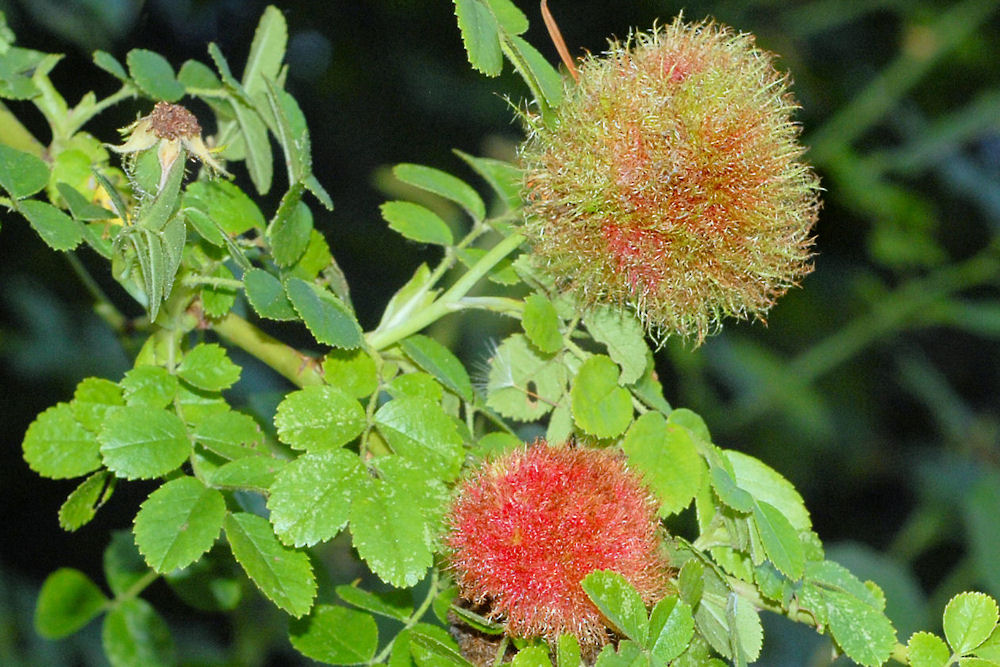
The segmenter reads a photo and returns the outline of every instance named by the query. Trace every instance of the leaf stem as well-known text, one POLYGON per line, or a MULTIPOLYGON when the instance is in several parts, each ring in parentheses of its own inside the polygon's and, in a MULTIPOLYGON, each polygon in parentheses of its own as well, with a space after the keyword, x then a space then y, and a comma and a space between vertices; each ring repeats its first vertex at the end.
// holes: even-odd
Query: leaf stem
POLYGON ((205 285, 220 288, 227 288, 237 290, 244 288, 241 280, 213 276, 195 275, 187 275, 182 280, 182 284, 191 287, 196 287, 205 285))
POLYGON ((44 157, 45 147, 20 121, 9 109, 6 105, 0 102, 0 142, 18 150, 27 152, 40 158, 44 157))
POLYGON ((442 317, 461 307, 459 303, 482 277, 523 243, 524 237, 518 233, 514 233, 501 241, 483 256, 458 280, 431 305, 404 321, 387 329, 371 331, 367 336, 369 346, 376 350, 381 350, 410 335, 423 329, 442 317))
POLYGON ((136 598, 141 592, 159 578, 160 574, 151 569, 134 583, 123 593, 115 598, 117 603, 123 600, 136 598))
MULTIPOLYGON (((410 616, 405 623, 403 628, 400 632, 407 630, 415 626, 426 613, 432 603, 438 592, 438 570, 432 567, 431 572, 431 579, 427 594, 421 604, 410 616)), ((399 633, 373 658, 367 664, 373 665, 380 664, 388 657, 399 633)))
POLYGON ((316 360, 281 342, 265 333, 244 319, 231 312, 220 320, 212 324, 213 330, 226 341, 250 354, 267 365, 299 387, 323 384, 323 379, 316 360))

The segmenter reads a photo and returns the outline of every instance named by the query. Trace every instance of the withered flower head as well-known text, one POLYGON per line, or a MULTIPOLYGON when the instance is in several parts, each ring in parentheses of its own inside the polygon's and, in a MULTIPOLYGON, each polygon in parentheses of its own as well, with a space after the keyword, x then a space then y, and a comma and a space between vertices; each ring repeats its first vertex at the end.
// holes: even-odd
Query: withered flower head
POLYGON ((125 154, 135 154, 156 147, 161 171, 161 187, 174 163, 183 153, 201 161, 215 172, 230 175, 213 156, 201 137, 201 127, 196 118, 189 110, 182 106, 161 101, 157 103, 151 113, 139 119, 122 130, 122 134, 127 136, 125 143, 120 146, 110 146, 114 151, 125 154))
POLYGON ((684 24, 678 17, 670 26, 634 35, 625 43, 612 42, 606 55, 583 59, 577 84, 571 86, 551 119, 527 115, 529 135, 520 152, 525 173, 526 232, 540 265, 586 307, 601 303, 632 306, 653 334, 694 336, 698 342, 718 328, 721 317, 762 318, 778 297, 810 271, 811 230, 819 209, 817 176, 800 160, 799 129, 789 116, 797 106, 788 92, 788 79, 774 69, 771 55, 757 48, 752 37, 713 23, 684 24))

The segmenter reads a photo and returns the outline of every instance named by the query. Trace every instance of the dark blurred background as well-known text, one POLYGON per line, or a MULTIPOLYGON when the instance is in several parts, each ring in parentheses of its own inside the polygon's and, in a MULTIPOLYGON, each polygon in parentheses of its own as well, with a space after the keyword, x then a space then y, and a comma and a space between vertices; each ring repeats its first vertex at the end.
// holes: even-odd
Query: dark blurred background
MULTIPOLYGON (((792 72, 808 156, 823 178, 825 204, 817 227, 816 270, 769 314, 767 324, 732 323, 699 348, 672 339, 656 356, 669 402, 702 413, 718 444, 754 454, 789 478, 802 492, 830 556, 884 587, 902 642, 916 629, 935 629, 945 602, 957 591, 974 587, 1000 596, 1000 456, 1000 345, 1000 13, 995 0, 635 1, 551 0, 571 53, 601 52, 608 38, 671 20, 682 8, 687 19, 713 18, 757 35, 759 46, 779 54, 778 66, 792 72)), ((310 122, 316 174, 337 203, 332 213, 315 209, 317 223, 347 275, 363 327, 373 327, 387 299, 432 252, 407 243, 387 229, 377 206, 397 191, 386 170, 397 162, 420 162, 475 180, 451 150, 511 159, 520 135, 509 106, 527 93, 509 67, 498 80, 485 79, 469 69, 449 0, 304 0, 277 2, 289 24, 289 85, 310 122)), ((81 568, 101 583, 100 560, 110 530, 129 527, 143 489, 124 484, 94 522, 72 535, 60 532, 55 512, 74 484, 42 481, 19 457, 22 434, 38 412, 71 396, 75 384, 88 374, 120 379, 131 355, 89 309, 89 297, 62 257, 46 249, 23 220, 5 215, 0 233, 0 413, 5 421, 0 468, 0 515, 5 519, 0 550, 0 664, 101 664, 97 622, 78 637, 55 644, 36 638, 30 625, 35 593, 46 574, 61 565, 81 568)), ((94 48, 123 56, 135 46, 160 51, 177 67, 189 57, 207 62, 206 43, 215 40, 238 72, 265 2, 237 0, 0 0, 21 46, 67 54, 52 76, 71 104, 90 88, 109 95, 117 85, 89 61, 94 48)), ((249 661, 225 653, 234 630, 209 615, 188 613, 155 585, 149 595, 161 597, 184 658, 210 665, 249 661)), ((766 652, 759 665, 827 665, 828 654, 809 630, 766 617, 766 652)), ((488 356, 487 339, 503 335, 510 323, 485 318, 445 321, 434 334, 453 343, 471 365, 488 356)), ((251 368, 239 390, 246 404, 262 406, 287 387, 251 368)), ((146 107, 126 102, 86 128, 107 143, 146 107)), ((534 1, 515 0, 533 23, 527 38, 555 63, 557 59, 534 1)))

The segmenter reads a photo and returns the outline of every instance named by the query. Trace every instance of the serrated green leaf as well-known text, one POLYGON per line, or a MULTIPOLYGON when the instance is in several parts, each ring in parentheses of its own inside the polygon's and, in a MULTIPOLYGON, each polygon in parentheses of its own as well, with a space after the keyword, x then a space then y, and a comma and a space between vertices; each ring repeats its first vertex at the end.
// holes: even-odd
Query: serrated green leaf
POLYGON ((733 659, 732 639, 737 636, 732 628, 729 610, 731 597, 736 595, 713 568, 704 567, 701 574, 702 590, 698 606, 694 607, 697 631, 716 652, 727 658, 733 659))
POLYGON ((376 412, 374 420, 377 428, 394 452, 445 478, 452 479, 458 474, 464 454, 461 438, 458 434, 454 423, 439 405, 426 399, 413 397, 401 397, 387 402, 376 412))
POLYGON ((150 569, 143 559, 135 544, 133 532, 129 530, 117 530, 112 533, 110 542, 104 550, 102 561, 104 575, 109 587, 116 596, 127 596, 128 591, 138 582, 149 575, 150 569))
POLYGON ((692 609, 687 603, 675 597, 666 597, 659 601, 650 614, 650 626, 648 647, 653 657, 657 659, 661 664, 667 664, 686 650, 694 633, 694 621, 692 609))
POLYGON ((114 213, 102 207, 92 203, 74 187, 64 182, 58 182, 56 185, 60 194, 69 206, 72 217, 80 221, 107 220, 116 217, 114 213))
POLYGON ((649 632, 649 621, 644 604, 640 595, 624 576, 611 570, 597 570, 589 574, 582 580, 581 584, 586 593, 606 618, 626 636, 643 645, 647 642, 649 632))
POLYGON ((172 375, 164 368, 156 366, 138 366, 126 372, 120 384, 127 405, 161 408, 171 404, 177 395, 178 383, 176 376, 172 375))
POLYGON ((341 606, 327 605, 317 605, 309 616, 291 623, 289 630, 289 638, 293 647, 307 657, 329 664, 346 665, 365 664, 373 658, 378 645, 378 630, 374 619, 371 615, 341 606))
POLYGON ((522 421, 533 421, 542 417, 556 405, 565 392, 566 378, 566 367, 558 358, 543 356, 531 348, 526 337, 519 334, 510 336, 496 349, 491 360, 487 386, 487 406, 504 416, 522 421))
POLYGON ((93 61, 96 66, 110 74, 124 83, 129 83, 128 75, 125 69, 115 57, 109 53, 101 50, 96 50, 93 54, 93 61))
POLYGON ((491 11, 478 0, 454 0, 457 19, 463 42, 471 65, 475 69, 488 76, 496 76, 500 74, 503 62, 499 41, 499 27, 491 11))
POLYGON ((137 180, 140 180, 140 168, 146 156, 150 156, 150 165, 157 169, 157 175, 150 179, 155 181, 145 186, 149 192, 155 192, 154 196, 142 200, 139 208, 135 215, 135 224, 139 227, 156 232, 163 231, 168 222, 172 220, 179 206, 180 189, 185 171, 185 162, 179 159, 174 161, 161 185, 158 177, 159 163, 151 159, 155 153, 149 152, 142 155, 137 159, 135 172, 137 180))
MULTIPOLYGON (((462 623, 468 626, 474 631, 488 635, 504 635, 504 625, 500 623, 492 621, 483 616, 461 606, 450 603, 443 607, 440 613, 436 609, 436 613, 439 617, 443 615, 446 621, 450 623, 449 616, 453 614, 462 623)), ((443 598, 440 597, 434 600, 436 603, 443 598)), ((457 595, 457 589, 455 591, 457 595)))
POLYGON ((241 99, 237 98, 233 100, 233 109, 235 113, 238 125, 243 136, 243 144, 246 150, 245 158, 247 167, 252 181, 257 192, 262 195, 267 194, 272 184, 273 174, 273 155, 266 125, 257 111, 251 107, 244 104, 241 99))
POLYGON ((959 659, 958 663, 959 667, 1000 667, 1000 663, 992 660, 984 659, 977 657, 964 657, 959 659))
POLYGON ((42 476, 57 479, 73 478, 92 472, 100 467, 99 443, 95 435, 76 420, 70 404, 60 403, 39 414, 29 427, 22 443, 23 456, 30 468, 42 476))
MULTIPOLYGON (((237 289, 227 285, 219 285, 203 284, 200 289, 200 297, 204 314, 209 318, 221 318, 231 310, 235 304, 237 289)), ((219 264, 207 277, 225 280, 234 280, 234 275, 225 264, 219 264)))
POLYGON ((145 667, 156 667, 174 664, 174 644, 168 628, 165 622, 150 604, 140 598, 122 599, 105 617, 102 629, 102 640, 105 656, 113 667, 134 667, 138 665, 145 667))
POLYGON ((221 465, 211 473, 210 481, 213 486, 266 491, 270 487, 278 473, 287 465, 287 461, 269 456, 247 456, 221 465))
POLYGON ((223 232, 232 236, 237 236, 251 229, 263 230, 266 222, 257 204, 236 185, 226 180, 214 179, 206 181, 196 181, 187 187, 183 196, 182 205, 185 209, 192 209, 202 212, 223 232))
POLYGON ((548 651, 543 646, 530 646, 518 651, 511 663, 512 667, 551 667, 552 663, 549 657, 548 651))
POLYGON ((264 437, 257 422, 248 415, 234 411, 227 411, 208 416, 197 424, 192 435, 199 444, 225 458, 233 460, 255 454, 254 450, 264 437))
POLYGON ((371 395, 378 387, 378 381, 375 363, 371 356, 361 349, 349 350, 341 350, 333 349, 325 356, 322 365, 324 376, 326 383, 336 387, 348 395, 357 398, 361 398, 371 395))
POLYGON ((681 600, 687 603, 692 609, 697 607, 700 602, 702 594, 704 590, 704 567, 699 560, 692 558, 685 562, 678 574, 678 592, 681 600))
POLYGON ((153 492, 142 504, 135 518, 133 527, 137 546, 148 564, 157 572, 162 573, 188 566, 210 549, 221 531, 226 512, 225 500, 220 492, 206 486, 195 477, 183 476, 166 483, 153 492))
POLYGON ((660 502, 659 514, 663 517, 679 512, 689 506, 703 482, 706 469, 688 430, 668 423, 661 413, 647 412, 633 423, 622 442, 622 446, 629 458, 630 465, 641 473, 646 483, 654 492, 660 502))
POLYGON ((342 600, 355 607, 375 614, 403 621, 407 620, 413 611, 411 596, 404 591, 395 590, 389 591, 368 591, 353 585, 341 585, 336 587, 337 594, 342 600))
POLYGON ((986 641, 995 628, 1000 617, 996 601, 984 593, 968 592, 954 596, 946 605, 943 616, 943 627, 946 639, 955 654, 966 655, 986 641))
POLYGON ((424 520, 426 544, 431 547, 435 546, 439 537, 445 530, 443 523, 444 516, 451 499, 451 492, 444 482, 421 462, 415 462, 410 459, 397 455, 383 455, 372 460, 378 472, 378 476, 386 483, 394 487, 402 495, 408 498, 410 503, 419 511, 424 520))
POLYGON ((724 450, 723 453, 732 465, 737 485, 758 500, 764 501, 781 511, 797 530, 806 531, 812 528, 810 517, 803 500, 793 485, 779 473, 756 458, 733 450, 724 450))
POLYGON ((624 640, 617 645, 617 652, 613 645, 606 646, 598 656, 595 667, 651 667, 648 656, 644 654, 640 647, 635 642, 624 640))
POLYGON ((890 621, 884 614, 853 596, 837 591, 823 591, 823 597, 833 637, 848 657, 859 664, 872 667, 883 664, 889 657, 896 639, 895 632, 890 621))
POLYGON ((421 165, 404 163, 398 165, 393 169, 393 173, 400 181, 435 194, 455 202, 464 209, 478 222, 486 216, 485 204, 473 188, 462 180, 444 171, 421 165))
POLYGON ((22 199, 30 196, 40 191, 49 182, 49 168, 43 160, 36 156, 16 149, 4 144, 0 144, 0 187, 7 191, 12 199, 22 199))
POLYGON ((381 204, 380 209, 382 216, 389 224, 392 229, 406 238, 421 243, 426 243, 447 246, 453 245, 454 239, 450 228, 438 215, 425 207, 411 202, 401 201, 392 201, 381 204))
POLYGON ((224 523, 226 534, 234 556, 248 576, 265 595, 280 608, 297 618, 308 613, 316 593, 316 583, 308 556, 301 552, 284 547, 277 539, 271 526, 266 519, 246 512, 237 512, 227 516, 224 523))
POLYGON ((781 511, 766 502, 758 500, 753 503, 753 519, 767 556, 776 568, 792 580, 797 580, 803 576, 805 564, 805 557, 802 545, 798 538, 797 531, 781 511))
POLYGON ((184 424, 174 413, 144 406, 125 406, 110 416, 97 438, 100 443, 100 452, 106 466, 118 476, 128 479, 150 479, 164 475, 174 470, 186 461, 191 451, 191 442, 188 438, 184 424))
POLYGON ((680 425, 688 429, 696 440, 705 443, 711 443, 712 441, 708 428, 703 419, 696 413, 686 408, 679 408, 671 411, 668 418, 668 422, 680 425))
POLYGON ((271 485, 267 504, 275 533, 286 545, 308 546, 331 539, 339 533, 347 523, 352 499, 365 492, 370 481, 357 455, 341 448, 327 451, 309 452, 284 466, 271 485))
POLYGON ((112 478, 107 470, 99 470, 89 476, 72 491, 60 508, 58 515, 60 527, 64 530, 72 532, 86 524, 95 516, 97 509, 107 501, 115 486, 108 483, 112 478))
POLYGON ((284 58, 287 41, 287 25, 281 11, 273 6, 267 6, 255 31, 247 61, 243 74, 242 85, 247 94, 251 96, 264 92, 267 80, 277 79, 284 58))
POLYGON ((144 49, 133 49, 127 54, 126 59, 131 77, 139 88, 150 97, 169 102, 177 102, 185 93, 184 85, 176 80, 175 73, 169 62, 160 54, 144 49))
POLYGON ((732 595, 730 599, 731 626, 735 631, 733 639, 734 647, 738 647, 739 663, 755 662, 759 656, 763 642, 763 629, 757 611, 750 602, 738 595, 732 595))
POLYGON ((298 319, 298 315, 288 298, 280 281, 267 271, 260 269, 252 269, 245 272, 243 278, 245 292, 247 299, 258 315, 264 318, 281 321, 285 321, 298 319))
POLYGON ((286 292, 292 304, 307 327, 318 342, 335 347, 350 349, 359 347, 363 343, 361 328, 350 309, 338 298, 327 290, 312 283, 295 278, 290 278, 285 285, 286 292))
POLYGON ((200 343, 188 352, 183 358, 177 372, 181 379, 198 388, 208 391, 221 391, 230 387, 239 380, 241 369, 231 361, 225 351, 220 345, 213 343, 200 343))
POLYGON ((36 200, 27 200, 19 203, 17 209, 28 221, 44 242, 53 250, 62 251, 71 250, 78 246, 83 239, 83 231, 80 223, 73 219, 57 208, 45 202, 36 200))
POLYGON ((710 477, 712 485, 721 501, 729 507, 741 513, 747 513, 752 511, 754 499, 749 493, 739 487, 729 472, 720 466, 713 466, 710 470, 710 477))
POLYGON ((840 591, 857 598, 869 606, 880 608, 880 601, 867 586, 848 570, 838 563, 829 560, 817 561, 811 560, 806 562, 806 578, 820 585, 825 589, 840 591))
POLYGON ((549 106, 556 107, 561 103, 563 95, 563 80, 558 72, 539 51, 521 37, 513 36, 511 40, 511 44, 530 73, 531 77, 538 83, 542 95, 549 106))
POLYGON ((987 640, 973 652, 978 657, 996 662, 1000 662, 1000 624, 992 632, 987 640))
POLYGON ((514 209, 520 206, 520 192, 522 184, 522 172, 516 165, 491 158, 473 156, 458 150, 453 151, 460 157, 489 184, 499 196, 506 209, 514 209))
POLYGON ((307 204, 301 201, 303 187, 301 183, 293 186, 284 197, 274 217, 268 226, 266 235, 275 263, 281 267, 287 267, 296 263, 303 255, 308 247, 314 223, 312 213, 307 204))
POLYGON ((943 640, 930 632, 917 632, 911 636, 907 645, 908 651, 907 658, 911 667, 946 667, 950 662, 951 652, 943 640))
POLYGON ((377 480, 368 486, 367 492, 353 499, 350 511, 351 531, 354 545, 360 557, 365 560, 371 570, 384 581, 396 587, 413 587, 421 580, 432 563, 432 554, 428 541, 428 534, 425 518, 419 507, 414 504, 408 494, 401 492, 404 487, 377 480))
POLYGON ((571 410, 569 406, 569 401, 563 400, 551 412, 546 430, 545 439, 550 443, 562 444, 568 442, 573 433, 573 419, 571 410))
POLYGON ((472 667, 471 663, 465 660, 458 651, 458 646, 450 636, 440 628, 422 623, 410 630, 409 643, 412 657, 419 667, 472 667))
POLYGON ((459 360, 450 350, 433 339, 423 335, 415 334, 401 341, 400 346, 407 355, 420 367, 435 377, 443 384, 465 401, 473 400, 472 385, 466 369, 459 360))
POLYGON ((309 242, 303 255, 290 267, 285 272, 284 276, 299 278, 308 281, 315 281, 321 274, 334 294, 346 304, 350 304, 350 293, 346 278, 339 266, 333 257, 328 244, 322 234, 314 228, 310 234, 309 242))
MULTIPOLYGON (((34 79, 45 77, 62 56, 47 54, 39 51, 11 46, 8 44, 3 57, 6 70, 0 78, 0 96, 9 99, 27 100, 37 96, 42 92, 34 79)), ((65 102, 55 94, 58 101, 52 100, 62 113, 66 113, 65 102)))
POLYGON ((486 0, 487 4, 503 30, 512 35, 518 35, 522 34, 528 30, 529 26, 528 20, 524 13, 510 0, 486 0))
POLYGON ((595 340, 605 345, 609 355, 621 368, 621 384, 632 384, 641 378, 646 369, 648 347, 645 342, 643 327, 633 314, 618 308, 600 307, 591 310, 584 317, 584 323, 595 340))
POLYGON ((222 88, 223 84, 218 77, 208 66, 201 62, 196 60, 186 60, 178 71, 177 80, 184 84, 190 94, 192 89, 207 90, 215 90, 222 88))
POLYGON ((307 187, 305 180, 311 169, 311 148, 309 142, 308 130, 302 112, 294 98, 275 84, 272 80, 264 78, 266 86, 264 93, 268 109, 273 119, 273 123, 271 127, 285 156, 285 162, 290 183, 302 183, 304 188, 307 187))
POLYGON ((46 639, 58 639, 74 633, 83 627, 102 612, 109 601, 99 588, 83 573, 78 570, 70 568, 60 568, 47 577, 40 590, 34 617, 34 625, 37 632, 46 639))
POLYGON ((385 388, 387 393, 394 398, 412 397, 426 399, 438 404, 444 399, 444 389, 438 381, 427 373, 417 371, 396 376, 385 388))
POLYGON ((578 667, 582 664, 581 649, 578 641, 576 637, 570 634, 563 634, 558 638, 556 646, 556 667, 578 667))
POLYGON ((559 351, 563 346, 563 340, 560 328, 560 321, 552 304, 545 296, 539 293, 535 293, 528 296, 524 302, 524 310, 522 314, 522 326, 528 339, 542 352, 548 354, 553 354, 559 351))
POLYGON ((629 392, 618 385, 619 375, 618 368, 611 359, 603 355, 594 355, 583 363, 573 381, 571 390, 572 408, 575 423, 585 432, 603 439, 620 435, 627 429, 632 419, 633 409, 629 392))
POLYGON ((288 394, 278 407, 275 417, 275 423, 279 439, 297 449, 330 449, 339 447, 349 442, 363 431, 366 421, 364 410, 359 402, 332 386, 312 386, 288 394))

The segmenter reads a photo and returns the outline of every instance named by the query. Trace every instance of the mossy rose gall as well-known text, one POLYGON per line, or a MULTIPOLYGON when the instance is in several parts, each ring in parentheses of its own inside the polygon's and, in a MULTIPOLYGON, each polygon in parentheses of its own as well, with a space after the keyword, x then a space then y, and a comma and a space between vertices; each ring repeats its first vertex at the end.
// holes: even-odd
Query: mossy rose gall
POLYGON ((676 333, 701 340, 718 328, 721 317, 761 318, 776 299, 810 270, 810 232, 818 212, 818 179, 800 159, 799 130, 790 117, 796 105, 787 90, 788 79, 774 69, 771 55, 755 47, 753 38, 713 23, 685 24, 679 19, 667 27, 631 37, 625 44, 614 42, 606 54, 581 61, 578 83, 569 85, 564 101, 550 117, 527 115, 529 136, 520 151, 525 174, 526 234, 541 265, 585 307, 600 303, 633 306, 654 335, 676 333))
POLYGON ((650 605, 664 596, 669 569, 661 551, 661 530, 656 511, 658 503, 635 474, 626 467, 622 454, 603 450, 550 447, 541 441, 525 449, 512 452, 490 463, 461 484, 449 515, 450 531, 446 539, 450 566, 463 598, 485 608, 488 616, 505 624, 507 634, 517 637, 540 637, 554 642, 563 632, 575 635, 585 646, 605 644, 610 636, 606 623, 581 586, 581 579, 597 569, 611 569, 625 576, 650 605))

